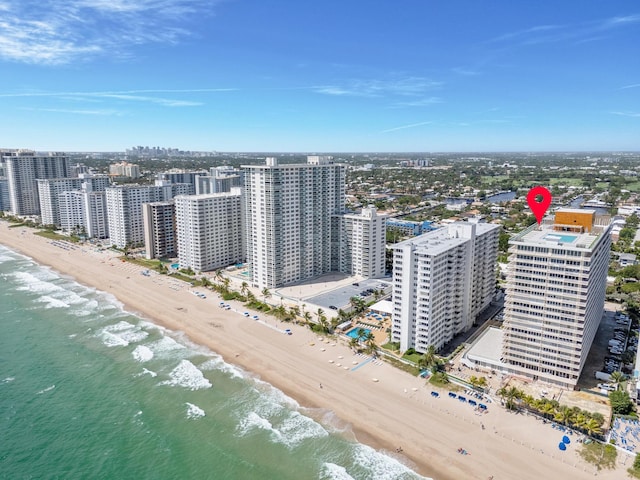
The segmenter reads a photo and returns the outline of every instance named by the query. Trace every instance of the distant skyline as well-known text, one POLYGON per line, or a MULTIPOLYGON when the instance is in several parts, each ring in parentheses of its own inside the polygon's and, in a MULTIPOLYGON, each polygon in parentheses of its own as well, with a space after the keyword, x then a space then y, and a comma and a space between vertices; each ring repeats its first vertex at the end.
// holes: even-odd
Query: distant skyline
POLYGON ((635 0, 592 1, 576 0, 531 2, 459 0, 444 2, 421 0, 385 1, 199 0, 0 0, 0 148, 70 151, 122 151, 136 145, 173 147, 185 150, 279 152, 639 151, 640 139, 640 4, 635 0))

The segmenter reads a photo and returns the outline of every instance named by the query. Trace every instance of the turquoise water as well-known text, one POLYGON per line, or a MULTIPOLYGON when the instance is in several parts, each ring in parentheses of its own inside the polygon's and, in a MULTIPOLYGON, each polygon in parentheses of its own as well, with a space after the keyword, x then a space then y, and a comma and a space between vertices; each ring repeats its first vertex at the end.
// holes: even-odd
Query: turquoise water
POLYGON ((175 264, 171 264, 171 267, 174 269, 179 269, 180 265, 179 263, 173 263, 175 264))
POLYGON ((124 311, 113 297, 80 285, 0 246, 0 433, 0 478, 15 479, 65 478, 130 479, 409 479, 420 478, 397 460, 351 440, 348 426, 339 422, 329 410, 305 409, 272 386, 229 364, 213 352, 193 344, 179 334, 167 331, 124 311))
POLYGON ((359 330, 363 330, 364 331, 364 335, 368 335, 371 331, 370 329, 362 329, 358 327, 356 328, 355 328, 346 333, 346 335, 352 338, 358 338, 358 332, 359 330))
POLYGON ((577 237, 577 236, 573 235, 559 234, 549 234, 545 236, 545 240, 564 243, 571 243, 575 241, 577 237))

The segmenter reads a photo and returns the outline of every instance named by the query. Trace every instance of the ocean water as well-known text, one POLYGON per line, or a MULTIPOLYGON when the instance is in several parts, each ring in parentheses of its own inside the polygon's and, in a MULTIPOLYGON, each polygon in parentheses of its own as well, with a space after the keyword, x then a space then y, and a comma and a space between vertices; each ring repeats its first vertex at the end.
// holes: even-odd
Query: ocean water
POLYGON ((83 286, 0 246, 0 479, 14 479, 412 479, 421 478, 398 460, 352 440, 348 427, 335 419, 330 411, 304 409, 276 388, 229 364, 213 352, 193 344, 185 338, 124 311, 112 296, 83 286))

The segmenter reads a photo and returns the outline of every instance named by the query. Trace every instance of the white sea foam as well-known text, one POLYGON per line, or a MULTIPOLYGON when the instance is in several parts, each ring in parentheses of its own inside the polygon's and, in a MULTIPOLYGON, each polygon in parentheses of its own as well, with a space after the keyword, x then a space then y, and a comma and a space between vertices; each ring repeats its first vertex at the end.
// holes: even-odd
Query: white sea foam
POLYGON ((34 272, 18 271, 13 272, 12 275, 17 283, 20 285, 17 289, 19 291, 27 291, 39 294, 50 294, 56 292, 64 291, 63 288, 50 281, 59 278, 42 269, 34 272))
POLYGON ((142 363, 146 362, 150 360, 154 357, 153 351, 147 347, 143 345, 139 345, 133 350, 132 354, 135 360, 142 363))
POLYGON ((187 416, 188 418, 193 419, 203 417, 206 415, 204 410, 197 406, 193 404, 186 402, 187 408, 187 416))
POLYGON ((324 463, 320 472, 320 480, 354 480, 354 478, 348 474, 347 470, 343 467, 332 463, 324 463))
POLYGON ((255 429, 260 429, 270 432, 271 441, 282 444, 290 448, 297 446, 305 440, 311 438, 321 438, 327 436, 328 432, 318 423, 296 411, 289 411, 284 419, 274 418, 266 418, 255 411, 251 411, 240 421, 236 431, 239 436, 245 436, 255 429))
POLYGON ((42 394, 48 392, 54 389, 55 387, 55 385, 52 385, 36 393, 39 394, 37 395, 42 394))
POLYGON ((182 352, 186 351, 186 347, 180 344, 170 337, 164 335, 162 338, 154 342, 147 344, 147 347, 151 349, 155 354, 162 356, 167 356, 172 354, 176 352, 182 352))
POLYGON ((119 336, 112 333, 108 331, 102 331, 97 334, 101 339, 104 345, 108 347, 127 346, 129 343, 125 340, 119 336))
POLYGON ((233 378, 245 378, 243 371, 237 367, 236 367, 225 362, 222 357, 216 356, 206 361, 197 367, 201 370, 206 371, 214 370, 223 372, 229 374, 233 378))
POLYGON ((295 446, 307 439, 312 438, 320 438, 328 436, 328 433, 320 424, 296 411, 292 411, 289 416, 287 416, 279 427, 282 442, 291 447, 295 446))
POLYGON ((70 305, 61 300, 48 295, 44 295, 37 299, 38 303, 44 303, 46 309, 55 308, 68 308, 70 305))
POLYGON ((256 428, 272 432, 279 435, 279 432, 273 428, 270 422, 256 413, 252 411, 240 422, 237 428, 237 432, 240 437, 244 436, 256 428))
POLYGON ((187 360, 183 359, 176 368, 175 368, 169 373, 171 379, 160 383, 160 385, 164 385, 179 386, 194 390, 210 388, 211 384, 210 382, 197 367, 187 360))
POLYGON ((143 371, 136 375, 134 376, 139 377, 140 377, 144 375, 148 375, 152 377, 153 378, 157 376, 157 373, 153 371, 143 368, 143 371))
POLYGON ((135 343, 145 339, 149 334, 132 324, 126 321, 120 321, 118 323, 106 326, 99 331, 97 335, 102 339, 103 343, 107 346, 126 346, 131 343, 135 343))
POLYGON ((370 472, 369 477, 382 480, 391 480, 401 478, 426 479, 426 477, 422 477, 417 474, 408 467, 396 459, 379 452, 369 446, 361 444, 356 444, 353 457, 355 463, 370 472))
POLYGON ((0 383, 5 384, 12 382, 15 380, 15 377, 5 377, 0 383))

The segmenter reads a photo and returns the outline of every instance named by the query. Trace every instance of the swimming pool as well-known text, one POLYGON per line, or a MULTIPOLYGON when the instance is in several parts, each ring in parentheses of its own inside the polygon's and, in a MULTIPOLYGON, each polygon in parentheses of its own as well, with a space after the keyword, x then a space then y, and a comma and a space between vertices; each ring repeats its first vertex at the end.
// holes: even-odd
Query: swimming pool
POLYGON ((577 236, 573 235, 553 234, 549 234, 544 237, 545 240, 555 242, 567 243, 571 243, 575 241, 577 237, 577 236))
POLYGON ((372 331, 368 329, 361 329, 358 327, 356 327, 346 333, 346 335, 352 338, 358 338, 358 330, 363 330, 364 332, 363 336, 364 335, 368 335, 372 331))
POLYGON ((171 264, 171 268, 176 269, 176 270, 179 269, 180 265, 179 263, 173 263, 175 264, 171 264))

